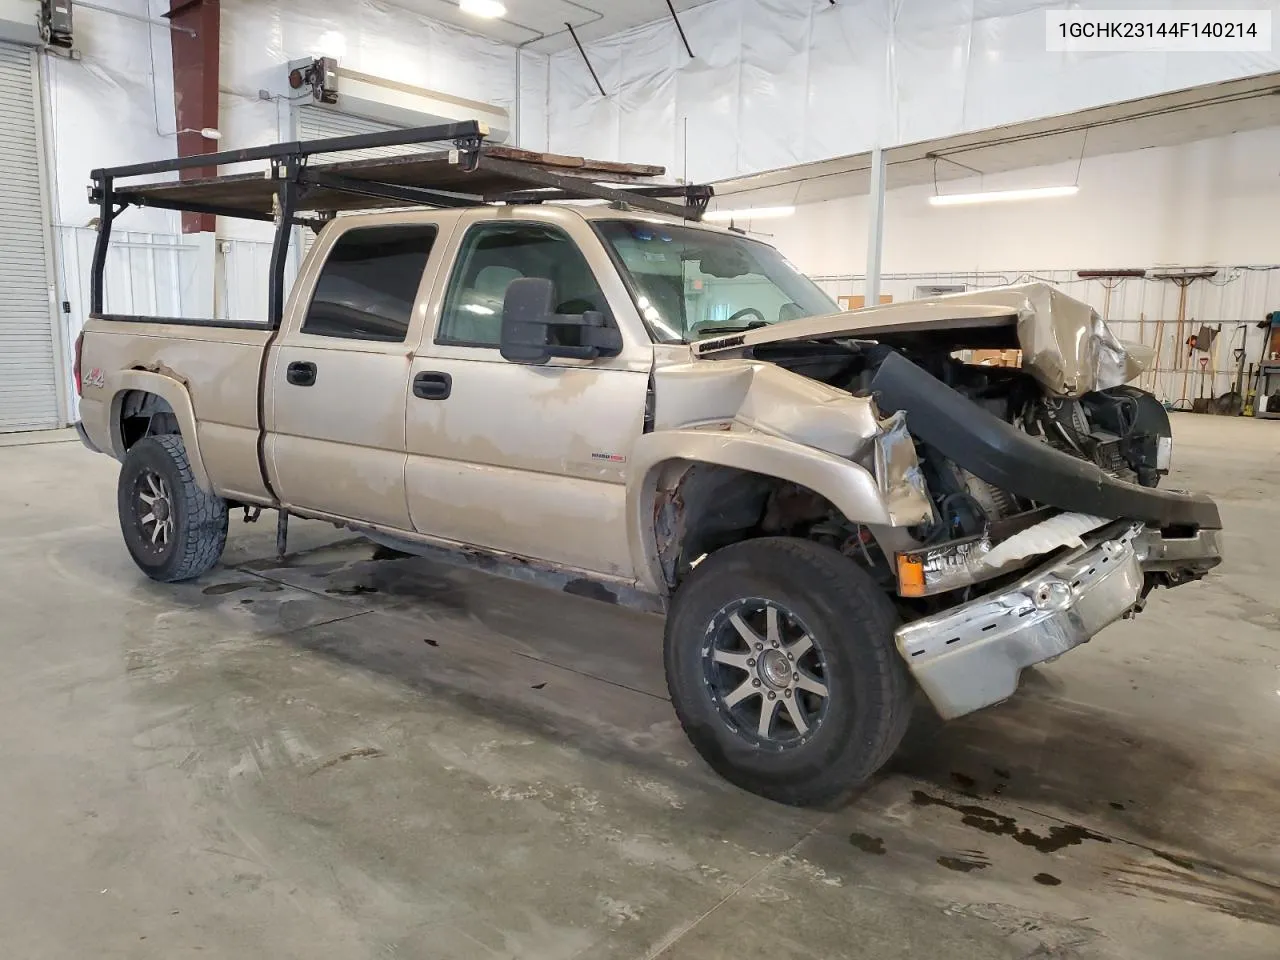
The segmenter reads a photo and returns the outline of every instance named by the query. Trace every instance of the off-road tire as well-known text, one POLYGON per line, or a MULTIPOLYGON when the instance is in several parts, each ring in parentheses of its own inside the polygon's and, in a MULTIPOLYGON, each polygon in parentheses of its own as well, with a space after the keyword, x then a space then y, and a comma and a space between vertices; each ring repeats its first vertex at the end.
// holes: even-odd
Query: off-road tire
POLYGON ((117 503, 121 530, 127 549, 137 565, 148 577, 161 582, 175 582, 192 579, 206 572, 216 564, 224 549, 228 528, 227 501, 199 488, 195 482, 182 438, 177 435, 161 435, 144 438, 131 447, 126 455, 119 475, 117 503), (149 473, 164 479, 169 495, 173 537, 164 550, 153 547, 140 523, 136 503, 139 482, 149 473))
POLYGON ((861 567, 835 550, 812 542, 790 538, 760 538, 725 547, 702 560, 676 592, 665 627, 664 656, 668 687, 680 724, 702 758, 725 779, 751 792, 791 806, 832 806, 843 802, 865 785, 891 757, 907 731, 915 689, 893 639, 899 617, 889 599, 861 567), (729 605, 748 596, 783 604, 803 620, 826 659, 827 712, 810 739, 782 751, 748 742, 726 719, 706 678, 703 665, 714 618, 729 605))

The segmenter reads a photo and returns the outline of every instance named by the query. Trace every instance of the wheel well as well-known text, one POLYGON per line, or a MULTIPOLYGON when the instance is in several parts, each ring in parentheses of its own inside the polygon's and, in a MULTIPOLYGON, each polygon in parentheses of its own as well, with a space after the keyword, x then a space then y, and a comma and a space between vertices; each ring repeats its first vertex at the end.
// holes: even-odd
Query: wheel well
POLYGON ((158 395, 143 391, 126 391, 120 401, 118 423, 123 450, 127 451, 139 441, 150 436, 180 434, 181 430, 174 412, 168 401, 158 395))
POLYGON ((743 469, 695 462, 670 468, 660 477, 655 506, 655 543, 667 586, 674 589, 702 557, 731 544, 760 537, 789 536, 824 543, 861 561, 873 572, 891 574, 867 527, 847 519, 827 498, 805 486, 743 469))

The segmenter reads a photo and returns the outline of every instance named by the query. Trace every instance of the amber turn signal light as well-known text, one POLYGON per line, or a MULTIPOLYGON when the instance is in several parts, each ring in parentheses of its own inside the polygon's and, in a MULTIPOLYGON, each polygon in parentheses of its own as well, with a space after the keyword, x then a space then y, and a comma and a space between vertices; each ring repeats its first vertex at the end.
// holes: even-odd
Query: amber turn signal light
POLYGON ((898 589, 899 594, 904 597, 920 597, 925 596, 926 586, 923 557, 918 554, 903 553, 897 555, 897 567, 898 589))

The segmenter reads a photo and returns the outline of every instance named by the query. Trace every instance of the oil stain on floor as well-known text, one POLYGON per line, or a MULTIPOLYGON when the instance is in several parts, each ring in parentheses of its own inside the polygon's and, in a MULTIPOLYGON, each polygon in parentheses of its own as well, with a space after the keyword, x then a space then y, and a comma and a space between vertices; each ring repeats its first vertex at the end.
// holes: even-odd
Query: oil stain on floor
POLYGON ((961 803, 932 795, 920 790, 913 790, 912 795, 912 804, 923 807, 938 806, 947 808, 962 814, 961 823, 995 836, 1008 836, 1020 843, 1043 853, 1052 853, 1088 840, 1106 844, 1111 843, 1111 838, 1077 824, 1064 824, 1050 827, 1047 834, 1040 834, 1028 828, 1019 827, 1015 818, 976 804, 961 803))

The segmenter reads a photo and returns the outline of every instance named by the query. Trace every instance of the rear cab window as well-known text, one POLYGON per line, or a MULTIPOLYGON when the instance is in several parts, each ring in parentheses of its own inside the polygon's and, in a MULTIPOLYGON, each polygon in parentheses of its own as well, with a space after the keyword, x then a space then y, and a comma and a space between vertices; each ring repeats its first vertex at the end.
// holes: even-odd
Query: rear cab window
POLYGON ((300 329, 301 333, 316 336, 382 342, 402 342, 406 339, 423 274, 439 232, 435 223, 354 228, 342 234, 332 248, 321 271, 300 329))

